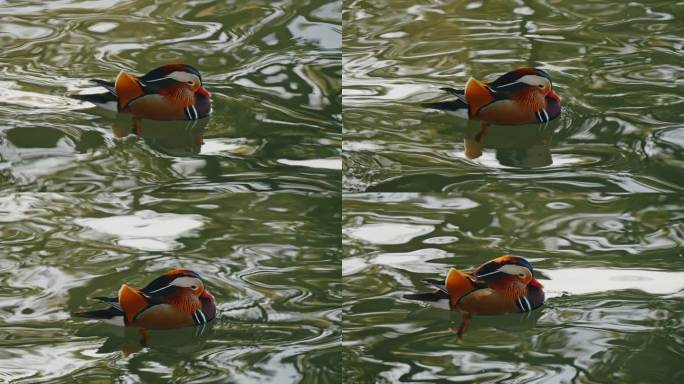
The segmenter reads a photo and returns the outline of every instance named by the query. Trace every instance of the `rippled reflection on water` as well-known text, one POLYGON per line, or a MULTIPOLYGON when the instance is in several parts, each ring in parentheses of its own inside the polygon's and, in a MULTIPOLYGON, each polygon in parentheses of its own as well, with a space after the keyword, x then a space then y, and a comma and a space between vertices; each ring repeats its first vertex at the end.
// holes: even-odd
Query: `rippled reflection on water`
POLYGON ((556 1, 552 2, 454 1, 425 4, 407 1, 352 1, 344 7, 344 143, 345 149, 344 188, 354 191, 507 191, 520 188, 548 190, 626 192, 682 191, 681 177, 684 117, 681 112, 684 101, 682 82, 684 54, 684 13, 679 5, 672 1, 602 2, 556 1), (543 67, 551 74, 556 90, 563 100, 563 116, 546 127, 500 127, 477 148, 472 142, 479 125, 460 121, 443 113, 422 108, 419 103, 443 97, 442 86, 462 86, 469 76, 490 80, 497 75, 527 64, 543 67))
POLYGON ((674 195, 611 196, 600 194, 540 194, 536 193, 447 195, 407 193, 381 194, 346 194, 343 209, 343 313, 345 376, 350 381, 377 380, 390 382, 447 381, 494 383, 505 381, 544 383, 566 382, 677 383, 684 380, 681 368, 684 328, 682 321, 684 282, 684 199, 674 195), (460 323, 460 315, 426 307, 402 299, 403 294, 427 288, 421 279, 441 277, 453 264, 466 270, 507 252, 527 257, 534 265, 537 276, 544 285, 548 300, 542 308, 528 315, 510 315, 474 318, 462 341, 448 328, 460 323))
POLYGON ((339 378, 339 296, 335 290, 340 274, 339 251, 339 194, 316 196, 288 193, 207 195, 203 193, 187 193, 181 199, 165 193, 132 195, 125 193, 111 193, 85 198, 76 195, 45 193, 21 193, 0 197, 0 329, 1 380, 17 383, 95 381, 118 377, 127 382, 300 382, 337 382, 339 378), (124 281, 139 287, 162 272, 179 265, 200 272, 219 303, 219 317, 199 336, 195 328, 151 332, 147 349, 142 347, 139 333, 69 316, 70 312, 99 306, 91 297, 114 294, 124 281))
POLYGON ((279 190, 338 191, 340 186, 341 107, 340 102, 340 2, 320 0, 304 3, 259 1, 243 2, 219 1, 160 3, 145 1, 113 2, 109 1, 24 3, 11 2, 0 6, 0 45, 2 49, 0 81, 0 189, 15 188, 52 191, 125 191, 135 187, 158 187, 179 191, 195 190, 250 191, 279 190), (161 64, 181 61, 195 66, 202 72, 205 86, 213 95, 214 115, 196 125, 144 122, 140 140, 133 140, 131 119, 87 108, 87 104, 65 97, 69 94, 92 89, 90 78, 113 79, 121 69, 141 74, 161 64))

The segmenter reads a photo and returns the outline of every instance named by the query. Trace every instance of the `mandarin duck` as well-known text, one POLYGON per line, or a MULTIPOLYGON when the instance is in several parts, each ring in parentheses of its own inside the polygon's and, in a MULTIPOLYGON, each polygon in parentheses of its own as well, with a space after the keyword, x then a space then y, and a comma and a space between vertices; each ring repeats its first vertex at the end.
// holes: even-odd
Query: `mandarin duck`
POLYGON ((472 78, 467 81, 465 89, 441 88, 452 95, 457 96, 457 100, 423 104, 427 107, 446 111, 465 119, 478 120, 488 123, 503 125, 516 125, 546 123, 558 117, 561 113, 560 100, 559 96, 553 91, 551 79, 547 73, 541 69, 530 67, 523 67, 507 73, 501 76, 491 83, 485 83, 472 78))
POLYGON ((545 297, 542 285, 533 277, 533 267, 528 261, 521 257, 506 255, 487 262, 470 272, 464 272, 455 268, 449 270, 444 281, 429 279, 424 280, 437 288, 432 292, 403 295, 406 299, 426 302, 437 308, 459 310, 464 313, 463 322, 456 332, 461 336, 466 331, 471 315, 495 315, 509 313, 522 313, 529 312, 538 308, 544 303, 545 297))
POLYGON ((102 320, 108 323, 121 326, 131 326, 146 329, 166 329, 198 325, 203 325, 215 318, 217 310, 214 296, 206 290, 200 276, 193 271, 182 269, 173 269, 160 276, 141 289, 131 288, 126 283, 122 285, 116 298, 106 297, 96 297, 94 298, 112 306, 106 309, 75 313, 74 316, 102 320))
POLYGON ((90 80, 105 88, 107 92, 95 94, 86 94, 72 95, 71 97, 88 102, 112 111, 131 114, 135 117, 159 120, 196 120, 208 116, 212 111, 210 94, 202 85, 202 77, 198 70, 191 66, 184 64, 170 64, 155 69, 140 77, 129 74, 122 70, 118 75, 114 83, 103 80, 95 79, 90 80))

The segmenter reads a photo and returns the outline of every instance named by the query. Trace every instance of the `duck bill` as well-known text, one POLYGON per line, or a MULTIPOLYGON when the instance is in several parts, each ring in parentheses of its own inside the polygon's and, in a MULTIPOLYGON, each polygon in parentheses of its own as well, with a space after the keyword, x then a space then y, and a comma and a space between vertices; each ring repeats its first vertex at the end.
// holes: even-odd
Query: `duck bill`
POLYGON ((206 299, 211 301, 214 302, 215 300, 214 296, 209 292, 209 291, 205 290, 198 296, 202 299, 206 299))
POLYGON ((533 277, 529 284, 540 289, 544 288, 543 287, 543 285, 537 280, 533 277))
POLYGON ((200 86, 196 93, 204 96, 210 99, 211 95, 203 86, 200 86))
POLYGON ((547 93, 546 97, 556 101, 559 102, 561 101, 559 96, 552 90, 551 90, 547 93))

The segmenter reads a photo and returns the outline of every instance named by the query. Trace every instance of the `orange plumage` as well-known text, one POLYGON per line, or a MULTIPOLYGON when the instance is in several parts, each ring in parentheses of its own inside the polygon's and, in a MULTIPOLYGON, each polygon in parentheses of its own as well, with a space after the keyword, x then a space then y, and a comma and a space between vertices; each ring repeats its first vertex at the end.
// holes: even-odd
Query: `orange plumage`
POLYGON ((205 324, 216 316, 216 303, 214 297, 205 288, 200 276, 193 271, 182 269, 174 269, 160 276, 141 289, 131 288, 126 283, 122 285, 116 298, 102 297, 95 298, 112 306, 107 309, 75 313, 75 316, 104 320, 118 325, 139 327, 149 329, 164 329, 205 324))
POLYGON ((122 113, 128 113, 138 118, 145 118, 159 120, 196 120, 207 116, 212 112, 211 95, 202 85, 202 77, 198 70, 186 64, 170 64, 155 69, 142 76, 136 76, 121 70, 114 83, 96 79, 92 81, 104 87, 108 92, 98 94, 72 95, 76 99, 87 101, 101 107, 122 113))
POLYGON ((553 89, 549 75, 541 69, 530 67, 523 67, 503 75, 492 82, 486 83, 470 78, 463 90, 448 87, 443 89, 456 96, 457 100, 424 104, 426 107, 452 112, 461 117, 495 124, 510 125, 545 123, 557 118, 561 112, 560 99, 553 89))
POLYGON ((465 314, 463 322, 458 329, 458 334, 462 335, 466 329, 471 315, 492 315, 521 312, 529 312, 541 306, 545 299, 542 285, 534 278, 532 265, 523 258, 517 256, 505 255, 492 260, 469 272, 464 272, 452 267, 448 272, 443 283, 438 280, 428 279, 426 281, 438 288, 432 292, 403 295, 404 298, 429 303, 437 307, 463 311, 465 314))

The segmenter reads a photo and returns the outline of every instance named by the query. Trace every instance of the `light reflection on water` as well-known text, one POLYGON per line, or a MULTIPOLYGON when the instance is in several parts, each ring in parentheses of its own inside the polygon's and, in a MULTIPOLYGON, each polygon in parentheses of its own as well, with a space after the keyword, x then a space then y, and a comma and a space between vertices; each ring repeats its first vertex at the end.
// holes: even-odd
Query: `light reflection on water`
POLYGON ((182 215, 170 213, 161 214, 150 210, 136 211, 133 215, 125 215, 103 218, 95 218, 75 219, 75 223, 87 228, 90 228, 99 233, 112 236, 117 238, 116 244, 151 251, 169 251, 175 248, 182 247, 182 244, 175 241, 178 237, 191 235, 193 231, 202 227, 207 219, 200 215, 182 215))
POLYGON ((311 167, 302 175, 299 167, 283 167, 278 160, 305 161, 339 161, 341 136, 340 93, 340 2, 320 0, 302 7, 297 2, 234 4, 216 1, 187 4, 149 4, 145 2, 52 2, 41 7, 11 3, 0 7, 0 14, 4 17, 0 32, 3 54, 0 64, 4 69, 0 85, 0 189, 90 192, 164 184, 179 191, 192 188, 185 183, 188 177, 208 190, 232 191, 269 190, 339 191, 340 167, 322 166, 311 167), (135 133, 130 119, 88 108, 86 104, 69 98, 69 94, 94 90, 88 78, 113 79, 121 69, 140 74, 166 63, 182 61, 197 67, 202 72, 204 85, 213 94, 214 115, 197 123, 201 127, 143 122, 142 132, 135 132, 141 140, 127 140, 135 133), (176 175, 168 156, 179 158, 184 172, 176 175), (106 15, 99 11, 101 6, 107 7, 106 15))
POLYGON ((9 336, 1 341, 2 380, 25 384, 46 380, 62 382, 106 380, 114 375, 134 382, 183 381, 203 380, 208 382, 335 381, 339 376, 339 366, 335 365, 339 352, 339 296, 330 288, 339 282, 339 194, 317 195, 286 193, 210 194, 189 192, 179 196, 158 191, 139 193, 106 193, 89 195, 46 193, 16 193, 0 199, 0 333, 9 336), (123 282, 139 287, 166 270, 180 266, 200 272, 218 303, 218 317, 205 329, 192 328, 153 332, 143 341, 141 333, 69 316, 73 312, 101 306, 91 298, 115 294, 123 282))
POLYGON ((344 303, 343 312, 345 375, 352 382, 380 378, 397 382, 433 381, 498 382, 617 382, 628 383, 657 382, 677 383, 682 377, 676 362, 681 359, 682 307, 681 297, 684 293, 684 265, 681 261, 684 238, 682 197, 671 195, 648 195, 622 196, 595 194, 522 193, 469 193, 465 196, 441 194, 383 193, 347 194, 343 210, 343 263, 344 303), (451 265, 467 270, 502 254, 522 255, 533 263, 536 276, 545 287, 547 299, 543 307, 529 314, 474 317, 465 336, 460 340, 451 329, 460 323, 462 315, 425 306, 401 298, 405 293, 429 290, 422 278, 442 278, 451 265), (414 227, 430 222, 431 230, 418 233, 414 227), (401 232, 394 229, 402 224, 414 230, 401 232), (389 234, 394 234, 391 242, 384 241, 389 234))
POLYGON ((660 136, 681 137, 682 125, 681 105, 684 97, 678 76, 682 74, 682 11, 671 1, 581 3, 560 0, 552 3, 449 1, 419 5, 407 0, 379 1, 354 1, 344 8, 344 149, 344 188, 351 191, 507 191, 521 188, 586 192, 671 192, 683 190, 680 174, 682 139, 664 142, 660 136), (478 144, 473 139, 480 126, 421 106, 422 102, 446 99, 442 86, 462 87, 470 76, 487 80, 521 66, 540 66, 550 73, 555 89, 562 99, 563 112, 560 118, 544 127, 527 126, 499 127, 478 144))

